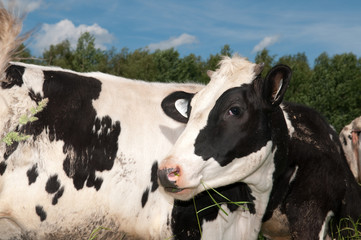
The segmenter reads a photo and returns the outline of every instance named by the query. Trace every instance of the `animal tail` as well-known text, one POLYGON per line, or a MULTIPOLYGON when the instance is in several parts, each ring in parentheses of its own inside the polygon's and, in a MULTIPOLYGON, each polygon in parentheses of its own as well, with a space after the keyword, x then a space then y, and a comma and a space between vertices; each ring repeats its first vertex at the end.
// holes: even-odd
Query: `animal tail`
POLYGON ((23 35, 19 35, 22 29, 22 22, 25 15, 20 13, 16 7, 16 3, 9 1, 7 8, 4 5, 2 1, 0 1, 0 83, 6 80, 5 71, 9 64, 9 63, 17 52, 20 46, 26 39, 30 34, 28 33, 23 35))

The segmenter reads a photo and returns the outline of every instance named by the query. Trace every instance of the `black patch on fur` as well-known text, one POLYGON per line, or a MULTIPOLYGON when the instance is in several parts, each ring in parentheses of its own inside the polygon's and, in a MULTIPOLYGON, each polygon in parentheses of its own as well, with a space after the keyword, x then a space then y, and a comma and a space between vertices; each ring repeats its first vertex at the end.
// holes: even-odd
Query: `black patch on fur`
POLYGON ((17 86, 21 87, 23 83, 23 81, 22 77, 24 73, 25 69, 25 67, 16 65, 10 65, 6 70, 6 77, 7 81, 1 82, 1 87, 4 89, 9 89, 16 85, 17 86))
POLYGON ((98 191, 102 183, 102 179, 95 179, 95 171, 99 171, 110 170, 113 166, 118 148, 117 142, 120 131, 120 124, 118 121, 113 124, 111 118, 107 116, 102 118, 102 120, 96 118, 94 123, 95 127, 95 133, 90 130, 82 134, 85 134, 73 145, 64 144, 64 152, 73 151, 75 152, 75 161, 71 160, 72 154, 69 154, 64 161, 63 167, 68 176, 73 178, 74 185, 77 190, 81 189, 88 177, 90 179, 88 186, 94 186, 98 191), (88 139, 83 139, 84 135, 88 136, 88 139))
MULTIPOLYGON (((121 129, 119 121, 114 121, 108 116, 100 118, 96 118, 96 112, 91 102, 98 98, 101 91, 101 82, 95 78, 83 76, 74 73, 58 71, 43 71, 45 80, 43 86, 44 98, 50 99, 44 110, 36 115, 40 120, 27 124, 22 131, 23 134, 33 135, 34 140, 44 130, 46 130, 50 141, 59 140, 64 141, 63 151, 66 156, 63 162, 63 168, 68 177, 72 178, 74 186, 78 190, 83 188, 85 183, 89 187, 95 187, 98 191, 102 184, 102 179, 95 178, 95 171, 111 170, 118 150, 118 138, 121 129)), ((32 96, 36 99, 38 96, 32 96)))
POLYGON ((42 100, 42 98, 40 94, 38 92, 36 95, 32 89, 30 89, 28 94, 30 98, 34 101, 38 103, 38 102, 42 100))
POLYGON ((58 202, 59 198, 63 195, 64 191, 64 186, 62 187, 57 191, 52 200, 52 205, 56 205, 58 202))
POLYGON ((3 162, 0 162, 0 175, 3 175, 7 167, 7 165, 5 161, 1 161, 3 162))
POLYGON ((98 191, 100 188, 103 182, 103 179, 101 178, 95 177, 95 174, 93 173, 91 173, 88 178, 87 181, 86 186, 89 187, 93 187, 98 191))
POLYGON ((243 86, 230 89, 223 93, 216 102, 208 117, 207 125, 199 132, 195 142, 195 154, 206 160, 213 157, 222 167, 228 164, 234 159, 244 157, 261 149, 271 138, 271 132, 268 125, 266 113, 263 111, 262 104, 258 99, 252 85, 241 85, 243 86), (240 113, 236 115, 230 115, 229 112, 232 108, 237 108, 240 113))
MULTIPOLYGON (((197 239, 197 240, 201 239, 195 210, 193 200, 187 201, 181 201, 175 200, 172 214, 171 227, 174 235, 174 239, 197 239)), ((245 183, 240 182, 215 189, 220 193, 232 201, 237 202, 249 202, 244 207, 244 211, 248 211, 252 214, 256 214, 254 203, 255 198, 252 195, 251 189, 245 183)), ((215 206, 198 213, 200 224, 204 221, 212 221, 217 218, 218 214, 222 211, 216 206, 215 206)), ((214 205, 214 203, 207 192, 202 192, 195 197, 196 207, 198 211, 209 206, 214 205)), ((228 202, 224 198, 211 190, 207 190, 217 202, 228 202)), ((227 208, 232 212, 236 211, 240 207, 234 204, 227 203, 227 208)))
MULTIPOLYGON (((6 145, 6 149, 4 155, 4 159, 7 160, 12 153, 16 150, 19 144, 18 142, 13 142, 10 146, 6 145)), ((17 127, 16 130, 14 131, 17 131, 17 127)))
MULTIPOLYGON (((175 106, 175 102, 180 99, 186 99, 190 102, 194 95, 194 94, 189 93, 182 91, 178 91, 172 93, 162 100, 161 106, 165 114, 171 118, 179 122, 186 123, 188 122, 188 118, 184 117, 183 115, 179 113, 175 106)), ((189 106, 187 113, 189 117, 189 106)))
POLYGON ((341 138, 343 139, 343 145, 346 146, 347 146, 347 141, 345 137, 341 138))
POLYGON ((149 188, 147 188, 144 192, 141 199, 141 200, 142 205, 143 209, 146 204, 148 200, 149 192, 149 188))
POLYGON ((58 175, 52 175, 54 176, 50 176, 46 184, 45 189, 48 193, 52 194, 58 191, 60 187, 60 183, 58 179, 58 175))
POLYGON ((42 223, 45 219, 46 220, 47 215, 42 206, 38 205, 37 205, 35 209, 36 213, 40 218, 40 220, 42 223))
POLYGON ((158 181, 157 170, 158 172, 158 162, 156 162, 152 165, 151 174, 151 180, 152 184, 151 191, 152 192, 156 191, 159 186, 158 181))
POLYGON ((37 168, 37 164, 34 164, 32 167, 32 168, 27 171, 27 175, 29 183, 29 185, 30 185, 35 182, 38 176, 37 168))

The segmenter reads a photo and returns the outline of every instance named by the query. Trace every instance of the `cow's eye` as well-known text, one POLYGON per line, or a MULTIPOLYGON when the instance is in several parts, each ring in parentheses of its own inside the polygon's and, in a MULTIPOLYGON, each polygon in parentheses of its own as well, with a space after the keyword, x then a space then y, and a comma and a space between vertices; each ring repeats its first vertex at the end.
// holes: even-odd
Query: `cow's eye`
POLYGON ((239 107, 231 107, 228 112, 229 115, 235 116, 239 116, 241 113, 241 108, 239 107))

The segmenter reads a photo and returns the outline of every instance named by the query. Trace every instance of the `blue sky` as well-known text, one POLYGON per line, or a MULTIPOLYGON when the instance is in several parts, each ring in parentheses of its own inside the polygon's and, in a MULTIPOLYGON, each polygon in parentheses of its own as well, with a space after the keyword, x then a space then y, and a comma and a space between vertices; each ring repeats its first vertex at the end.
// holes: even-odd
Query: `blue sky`
POLYGON ((28 13, 23 26, 24 31, 36 29, 31 39, 27 43, 33 54, 38 56, 51 44, 56 44, 68 38, 74 47, 78 38, 82 32, 88 31, 96 37, 97 48, 108 49, 113 46, 120 50, 125 46, 132 51, 139 48, 162 49, 173 47, 183 56, 193 53, 205 59, 211 54, 219 53, 224 44, 229 44, 232 50, 253 61, 257 51, 267 48, 271 55, 281 56, 305 52, 311 65, 321 52, 326 52, 331 56, 335 54, 351 52, 361 57, 361 0, 336 1, 332 0, 325 1, 309 0, 296 1, 234 0, 111 0, 17 0, 28 13))

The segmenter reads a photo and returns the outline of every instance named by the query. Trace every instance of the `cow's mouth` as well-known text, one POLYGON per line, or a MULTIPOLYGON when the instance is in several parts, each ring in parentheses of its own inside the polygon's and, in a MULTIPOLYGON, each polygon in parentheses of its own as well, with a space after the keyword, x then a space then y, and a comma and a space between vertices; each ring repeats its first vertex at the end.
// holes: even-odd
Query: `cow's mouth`
POLYGON ((170 193, 179 193, 183 191, 184 189, 185 191, 185 188, 171 187, 164 187, 165 191, 169 192, 170 193))

